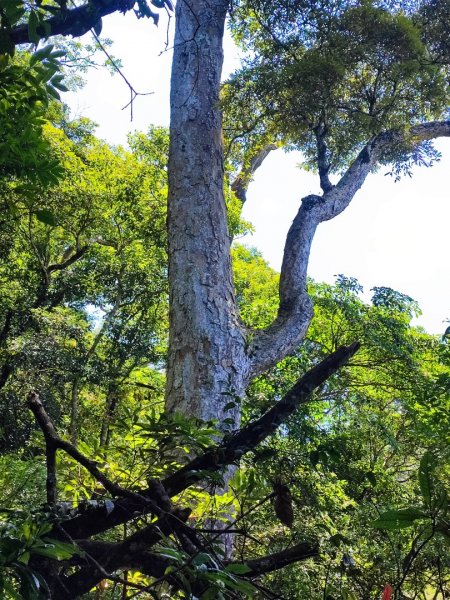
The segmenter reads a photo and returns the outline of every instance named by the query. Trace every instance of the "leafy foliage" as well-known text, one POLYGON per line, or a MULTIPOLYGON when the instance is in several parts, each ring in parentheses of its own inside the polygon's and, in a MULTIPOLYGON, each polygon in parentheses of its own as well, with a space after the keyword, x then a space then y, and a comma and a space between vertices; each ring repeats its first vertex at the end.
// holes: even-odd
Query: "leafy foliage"
MULTIPOLYGON (((404 131, 407 127, 425 120, 447 118, 449 101, 448 91, 449 61, 448 50, 438 44, 437 32, 446 27, 443 17, 449 9, 446 0, 436 1, 432 10, 427 2, 418 8, 396 9, 374 2, 354 3, 306 2, 273 2, 269 0, 246 0, 237 4, 231 25, 235 40, 248 52, 245 66, 231 77, 224 89, 224 104, 227 108, 225 130, 229 139, 234 140, 237 154, 244 157, 264 140, 281 142, 304 153, 306 168, 318 169, 318 157, 327 173, 341 172, 372 137, 384 130, 404 131), (437 11, 431 19, 431 10, 437 11)), ((416 145, 413 140, 405 139, 383 157, 383 163, 394 163, 394 173, 410 172, 411 164, 432 164, 438 157, 431 143, 416 145)))
MULTIPOLYGON (((305 536, 320 541, 321 555, 314 565, 303 563, 290 567, 289 576, 280 573, 271 576, 272 587, 285 597, 311 598, 334 597, 380 597, 380 590, 389 583, 406 594, 439 589, 448 568, 445 535, 437 532, 446 527, 445 482, 448 478, 447 418, 442 411, 448 410, 448 390, 432 401, 438 383, 447 380, 448 360, 442 353, 445 348, 437 339, 411 327, 410 321, 419 308, 412 299, 389 288, 375 288, 371 304, 366 304, 358 297, 363 290, 356 280, 340 275, 335 286, 310 282, 310 292, 315 305, 315 313, 304 347, 252 384, 245 407, 246 418, 252 419, 290 388, 299 371, 303 371, 320 356, 351 339, 362 339, 362 347, 347 369, 328 382, 315 397, 316 401, 300 409, 278 436, 257 450, 235 483, 237 496, 243 510, 270 494, 273 481, 281 479, 291 495, 294 509, 293 533, 283 531, 270 505, 266 504, 243 521, 253 537, 242 542, 247 551, 255 552, 270 530, 269 545, 272 552, 305 536), (433 456, 441 456, 438 472, 433 456), (431 522, 439 523, 431 536, 431 522), (425 538, 428 543, 415 556, 425 538), (374 523, 379 528, 369 533, 374 523)), ((248 311, 262 277, 266 279, 266 294, 276 274, 253 252, 240 248, 245 263, 235 262, 237 292, 249 325, 257 327, 275 315, 248 311), (255 273, 254 281, 245 279, 243 273, 252 271, 252 254, 255 273)), ((276 294, 276 284, 272 283, 272 293, 276 294)))

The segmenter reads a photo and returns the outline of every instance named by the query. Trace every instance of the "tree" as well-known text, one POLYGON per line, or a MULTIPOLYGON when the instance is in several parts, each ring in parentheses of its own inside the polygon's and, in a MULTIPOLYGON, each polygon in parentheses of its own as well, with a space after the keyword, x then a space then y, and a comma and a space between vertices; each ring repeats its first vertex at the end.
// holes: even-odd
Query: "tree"
MULTIPOLYGON (((280 301, 276 319, 267 327, 250 331, 240 320, 233 288, 225 199, 221 117, 219 102, 223 35, 228 1, 178 3, 171 87, 171 121, 168 171, 169 331, 166 400, 167 410, 193 414, 204 420, 217 417, 224 431, 232 418, 235 429, 240 423, 239 401, 227 408, 230 396, 240 399, 251 381, 295 350, 305 337, 312 315, 312 303, 306 288, 309 250, 318 224, 335 217, 347 207, 371 170, 381 163, 423 158, 424 142, 450 133, 450 121, 446 121, 448 49, 439 39, 448 26, 448 4, 441 0, 410 10, 409 14, 369 5, 353 7, 343 3, 332 8, 325 4, 282 4, 242 5, 240 15, 253 18, 249 30, 258 52, 269 46, 268 78, 279 68, 280 78, 267 115, 260 112, 267 99, 257 86, 266 73, 260 64, 253 90, 242 95, 251 105, 240 104, 240 116, 256 115, 257 126, 261 121, 263 138, 248 142, 233 188, 242 200, 249 180, 276 139, 301 145, 319 173, 323 195, 305 196, 287 238, 279 290, 280 301), (329 176, 334 169, 343 171, 335 186, 329 176), (373 36, 368 29, 374 19, 377 25, 373 36)), ((358 343, 341 347, 305 374, 265 415, 230 434, 161 481, 135 492, 112 483, 89 459, 57 435, 39 399, 32 393, 29 404, 46 437, 49 470, 49 501, 54 502, 54 457, 57 449, 63 450, 88 469, 110 494, 118 497, 110 513, 106 505, 79 512, 51 532, 54 537, 76 538, 92 561, 62 579, 46 573, 57 597, 76 597, 113 571, 134 567, 154 577, 166 577, 175 588, 186 588, 172 563, 147 550, 163 534, 175 533, 183 549, 184 568, 206 547, 186 524, 187 512, 172 506, 170 499, 201 479, 236 462, 277 429, 308 396, 357 351, 358 343), (129 520, 134 513, 155 513, 158 525, 149 524, 121 542, 92 541, 88 538, 129 520)), ((12 19, 12 26, 2 18, 2 32, 10 44, 32 41, 57 33, 78 35, 96 24, 102 16, 112 11, 132 9, 130 4, 89 2, 66 12, 65 5, 52 11, 35 4, 28 15, 28 26, 12 19)), ((249 578, 314 554, 317 549, 306 543, 264 559, 246 559, 245 576, 249 578)), ((205 591, 200 574, 194 572, 190 586, 196 595, 205 591)), ((140 14, 148 14, 149 6, 139 3, 140 14)), ((213 571, 211 554, 203 563, 213 571)), ((233 563, 228 567, 239 571, 243 565, 233 563)))
POLYGON ((64 112, 53 106, 50 117, 65 130, 46 124, 46 143, 50 150, 50 159, 65 167, 57 185, 51 186, 16 178, 4 184, 2 207, 4 217, 0 226, 0 251, 2 259, 0 270, 0 403, 2 407, 3 447, 12 449, 26 442, 30 429, 27 416, 17 409, 22 398, 33 385, 45 394, 52 414, 70 418, 71 439, 76 440, 86 393, 106 394, 103 442, 107 436, 107 422, 120 402, 121 391, 127 388, 132 373, 147 364, 159 364, 164 353, 166 294, 164 231, 166 180, 167 135, 164 129, 153 128, 147 136, 136 136, 131 140, 132 152, 110 147, 94 138, 92 124, 85 119, 69 122, 64 112))

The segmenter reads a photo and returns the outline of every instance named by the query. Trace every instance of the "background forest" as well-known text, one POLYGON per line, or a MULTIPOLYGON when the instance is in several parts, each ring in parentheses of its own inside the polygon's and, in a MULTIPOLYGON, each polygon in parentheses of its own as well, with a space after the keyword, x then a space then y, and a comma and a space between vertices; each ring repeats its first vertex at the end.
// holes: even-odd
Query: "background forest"
MULTIPOLYGON (((5 23, 21 20, 17 1, 1 7, 0 52, 0 399, 0 597, 28 600, 50 598, 43 572, 57 559, 66 579, 103 544, 103 552, 155 522, 157 515, 136 513, 132 520, 103 533, 90 546, 77 544, 77 535, 57 537, 58 525, 70 521, 78 510, 102 509, 107 516, 115 511, 114 489, 137 491, 174 475, 193 458, 216 448, 219 436, 233 438, 235 406, 240 405, 243 427, 256 421, 288 394, 300 376, 341 347, 360 341, 360 349, 278 428, 242 457, 224 492, 221 471, 207 468, 196 485, 180 490, 176 500, 192 508, 186 520, 201 535, 214 535, 193 553, 163 530, 153 549, 153 561, 161 560, 159 576, 131 566, 118 576, 113 566, 77 596, 58 590, 54 598, 271 598, 325 600, 380 599, 443 600, 450 596, 449 450, 450 446, 450 348, 448 335, 433 336, 410 324, 420 307, 411 297, 387 287, 373 288, 371 302, 362 301, 362 287, 350 274, 338 275, 334 285, 307 280, 315 313, 302 346, 253 381, 242 399, 230 386, 224 409, 230 418, 206 421, 184 414, 163 412, 168 333, 167 232, 166 227, 168 131, 158 127, 130 136, 127 148, 111 146, 96 137, 94 124, 85 118, 73 119, 58 97, 69 86, 79 85, 76 70, 63 75, 64 56, 82 68, 89 66, 82 45, 68 41, 13 53, 8 44, 5 23), (58 480, 48 481, 51 436, 39 422, 38 394, 64 451, 55 456, 58 480), (220 521, 234 539, 233 561, 223 558, 216 527, 220 521), (281 557, 275 569, 260 566, 258 556, 281 557), (288 558, 303 544, 301 561, 288 558)), ((246 187, 225 186, 236 298, 243 323, 254 332, 268 326, 277 316, 279 277, 257 250, 239 244, 239 237, 252 226, 240 218, 246 187)), ((267 61, 271 40, 259 39, 266 71, 254 63, 231 79, 224 93, 225 123, 245 130, 255 113, 241 109, 256 91, 262 106, 267 106, 267 82, 278 59, 267 61)), ((269 119, 258 133, 261 147, 278 131, 279 141, 294 135, 290 112, 277 110, 281 123, 269 119)), ((434 162, 433 147, 427 145, 414 157, 410 148, 397 148, 399 177, 415 161, 434 162)), ((239 160, 248 165, 252 134, 227 155, 230 180, 239 160)), ((342 159, 358 145, 358 127, 365 129, 356 115, 352 139, 333 137, 342 159)), ((308 89, 296 99, 312 112, 316 100, 308 89)), ((427 102, 440 104, 447 82, 442 81, 427 102)), ((400 77, 416 82, 417 74, 410 60, 400 77)), ((306 154, 312 145, 309 129, 304 131, 306 154)), ((29 17, 29 29, 39 31, 40 21, 29 17)), ((228 142, 238 135, 231 126, 225 129, 228 142)), ((248 35, 237 26, 236 38, 248 35)), ((327 187, 329 171, 320 173, 327 187)), ((404 22, 406 43, 412 42, 404 22)))

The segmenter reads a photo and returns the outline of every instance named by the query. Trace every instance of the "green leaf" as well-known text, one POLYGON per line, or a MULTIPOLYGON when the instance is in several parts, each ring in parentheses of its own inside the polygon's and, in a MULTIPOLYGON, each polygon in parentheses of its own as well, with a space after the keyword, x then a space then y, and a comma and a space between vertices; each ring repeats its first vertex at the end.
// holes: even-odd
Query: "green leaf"
POLYGON ((38 50, 31 56, 30 61, 30 66, 32 66, 38 62, 42 62, 42 61, 50 56, 54 47, 52 44, 50 44, 38 50))
POLYGON ((210 587, 201 595, 200 600, 218 600, 219 598, 223 598, 223 595, 214 587, 210 587))
POLYGON ((56 88, 62 92, 68 92, 69 88, 62 83, 63 78, 64 77, 60 75, 56 75, 50 79, 50 85, 51 85, 56 88))
POLYGON ((395 530, 406 528, 412 526, 416 520, 427 519, 428 515, 421 510, 416 508, 405 508, 407 509, 395 510, 388 510, 372 523, 372 526, 378 529, 395 530))
POLYGON ((46 209, 40 209, 35 212, 35 214, 37 219, 41 222, 47 225, 53 226, 57 226, 57 221, 55 216, 50 210, 46 209))
POLYGON ((55 88, 50 85, 49 84, 46 88, 48 93, 57 100, 59 100, 61 99, 59 94, 55 88))
POLYGON ((433 484, 432 475, 436 465, 436 459, 430 452, 426 452, 423 456, 420 462, 418 474, 419 485, 424 502, 429 508, 431 505, 431 500, 434 486, 433 484))
POLYGON ((64 560, 76 555, 82 554, 81 551, 71 544, 52 539, 44 539, 35 545, 29 550, 34 554, 39 555, 59 560, 64 560))
POLYGON ((40 38, 39 34, 37 33, 37 29, 39 25, 39 20, 36 12, 35 11, 31 11, 29 16, 28 25, 28 34, 31 42, 35 42, 35 43, 39 42, 40 38))
POLYGON ((230 573, 238 575, 242 575, 250 572, 251 568, 247 565, 242 563, 232 563, 227 566, 225 570, 230 573))

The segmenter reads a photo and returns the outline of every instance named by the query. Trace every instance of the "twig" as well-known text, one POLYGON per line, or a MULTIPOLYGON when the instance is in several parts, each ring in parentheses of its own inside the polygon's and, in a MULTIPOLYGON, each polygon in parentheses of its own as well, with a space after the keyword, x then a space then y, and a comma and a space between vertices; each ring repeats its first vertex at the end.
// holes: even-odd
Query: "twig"
POLYGON ((98 36, 92 28, 91 33, 95 40, 102 51, 106 56, 117 73, 121 76, 125 83, 128 87, 130 91, 130 101, 126 105, 121 108, 124 110, 130 106, 130 121, 133 121, 133 103, 137 96, 144 96, 153 95, 155 92, 137 92, 133 85, 132 85, 118 65, 111 56, 108 52, 98 36))

